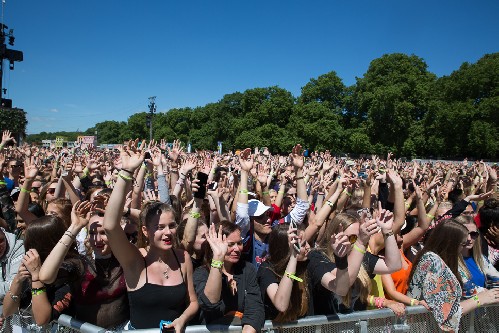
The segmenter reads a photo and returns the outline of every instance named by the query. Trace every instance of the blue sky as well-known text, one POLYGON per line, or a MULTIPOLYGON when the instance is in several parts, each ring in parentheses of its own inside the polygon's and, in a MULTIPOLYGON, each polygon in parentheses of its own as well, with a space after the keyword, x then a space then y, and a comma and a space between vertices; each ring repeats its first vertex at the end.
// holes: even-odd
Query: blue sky
POLYGON ((386 53, 399 52, 418 55, 426 60, 430 70, 439 76, 448 75, 465 61, 474 62, 485 54, 499 51, 499 1, 424 0, 420 1, 386 0, 330 1, 214 0, 169 1, 165 0, 6 0, 4 6, 4 23, 14 30, 16 42, 13 48, 24 52, 24 62, 15 64, 15 71, 4 71, 4 86, 14 105, 25 109, 28 114, 28 132, 85 130, 98 122, 109 120, 125 120, 134 113, 147 110, 148 96, 157 96, 158 112, 177 107, 195 107, 220 100, 225 94, 257 87, 279 86, 290 91, 296 96, 309 80, 334 69, 348 86, 367 71, 370 61, 386 53))

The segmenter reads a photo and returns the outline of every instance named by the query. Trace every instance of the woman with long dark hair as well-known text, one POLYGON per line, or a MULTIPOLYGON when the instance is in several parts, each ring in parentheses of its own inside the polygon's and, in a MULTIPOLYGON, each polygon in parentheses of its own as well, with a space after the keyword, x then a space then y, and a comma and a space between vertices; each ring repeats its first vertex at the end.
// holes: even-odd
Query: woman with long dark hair
POLYGON ((428 305, 441 329, 445 331, 458 331, 461 316, 483 305, 499 303, 499 289, 485 290, 466 300, 462 300, 463 281, 459 273, 459 264, 464 265, 461 250, 467 245, 468 229, 460 223, 451 219, 440 222, 428 238, 422 251, 416 256, 409 278, 409 285, 408 296, 417 300, 424 300, 428 305))

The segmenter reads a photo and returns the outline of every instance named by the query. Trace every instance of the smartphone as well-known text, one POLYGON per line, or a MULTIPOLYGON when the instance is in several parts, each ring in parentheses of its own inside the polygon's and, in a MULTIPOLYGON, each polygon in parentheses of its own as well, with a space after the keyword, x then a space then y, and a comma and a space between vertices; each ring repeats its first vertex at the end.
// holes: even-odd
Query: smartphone
POLYGON ((166 326, 172 323, 171 321, 167 321, 161 320, 159 328, 160 328, 160 333, 173 332, 175 331, 174 328, 167 328, 166 326))
POLYGON ((151 160, 152 159, 151 155, 149 151, 148 150, 145 154, 145 158, 143 159, 147 160, 151 160))
POLYGON ((194 197, 197 198, 204 199, 204 198, 206 194, 206 187, 208 179, 208 175, 207 174, 202 172, 198 172, 197 175, 198 182, 199 188, 197 192, 194 192, 194 197))
POLYGON ((208 185, 207 189, 210 191, 213 191, 217 189, 218 185, 218 182, 212 182, 208 185))
MULTIPOLYGON (((300 253, 301 249, 301 245, 298 241, 298 243, 293 244, 293 246, 296 252, 299 253, 300 253)), ((289 228, 291 228, 289 229, 293 228, 297 229, 297 224, 292 218, 290 224, 289 228)))

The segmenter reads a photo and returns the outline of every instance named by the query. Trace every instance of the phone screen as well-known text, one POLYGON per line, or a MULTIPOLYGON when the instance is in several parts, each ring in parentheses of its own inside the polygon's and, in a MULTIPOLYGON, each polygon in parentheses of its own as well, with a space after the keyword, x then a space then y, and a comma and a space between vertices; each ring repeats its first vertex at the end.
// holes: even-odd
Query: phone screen
POLYGON ((198 186, 199 184, 199 188, 197 192, 194 192, 194 197, 197 198, 204 199, 204 198, 206 194, 206 187, 208 179, 208 175, 207 174, 202 172, 198 172, 197 175, 197 179, 199 179, 198 186))

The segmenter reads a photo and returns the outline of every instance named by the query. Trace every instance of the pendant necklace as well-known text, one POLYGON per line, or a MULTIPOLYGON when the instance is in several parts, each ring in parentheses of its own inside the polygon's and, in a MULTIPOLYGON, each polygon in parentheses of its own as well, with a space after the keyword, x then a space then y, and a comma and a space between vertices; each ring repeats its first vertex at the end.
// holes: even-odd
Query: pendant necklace
POLYGON ((170 268, 169 267, 160 257, 158 260, 161 264, 162 263, 166 265, 166 268, 162 273, 165 279, 168 279, 169 277, 168 272, 170 268))

